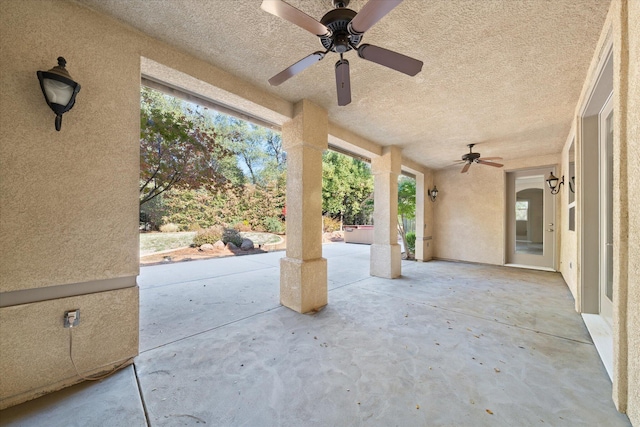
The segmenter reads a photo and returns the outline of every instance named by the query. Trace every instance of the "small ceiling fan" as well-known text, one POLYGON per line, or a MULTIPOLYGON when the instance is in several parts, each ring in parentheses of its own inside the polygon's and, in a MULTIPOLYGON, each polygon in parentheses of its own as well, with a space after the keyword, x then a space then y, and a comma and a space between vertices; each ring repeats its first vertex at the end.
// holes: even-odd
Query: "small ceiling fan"
POLYGON ((476 163, 496 167, 503 167, 503 165, 501 164, 489 161, 487 160, 502 160, 502 157, 481 157, 481 154, 472 152, 472 148, 473 148, 475 144, 468 144, 469 149, 469 153, 463 155, 461 159, 455 163, 466 163, 460 173, 466 173, 469 169, 472 163, 476 163))
POLYGON ((277 86, 321 60, 330 52, 338 53, 340 57, 335 66, 338 106, 348 105, 351 101, 349 62, 343 58, 343 54, 351 50, 357 50, 359 57, 379 64, 412 76, 421 71, 423 62, 396 52, 368 44, 360 44, 365 32, 397 6, 403 0, 369 0, 358 13, 348 8, 349 0, 333 0, 334 9, 327 13, 318 21, 296 8, 281 0, 263 0, 261 8, 267 12, 284 19, 318 36, 325 51, 317 51, 302 59, 269 79, 269 83, 273 86, 277 86))

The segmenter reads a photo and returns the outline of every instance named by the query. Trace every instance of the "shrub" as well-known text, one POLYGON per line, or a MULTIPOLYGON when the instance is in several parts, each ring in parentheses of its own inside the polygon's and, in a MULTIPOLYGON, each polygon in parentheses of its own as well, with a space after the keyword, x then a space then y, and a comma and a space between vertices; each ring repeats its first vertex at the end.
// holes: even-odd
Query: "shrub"
POLYGON ((324 228, 324 232, 330 232, 339 231, 340 229, 340 221, 337 220, 327 216, 326 215, 323 219, 324 228))
POLYGON ((285 229, 284 225, 281 220, 277 217, 266 217, 264 220, 264 227, 267 232, 278 234, 283 234, 285 229))
POLYGON ((218 241, 222 239, 224 231, 223 227, 217 226, 213 226, 206 229, 197 231, 193 241, 195 245, 200 246, 204 244, 213 244, 218 241))
POLYGON ((415 232, 407 232, 406 235, 407 244, 409 248, 409 249, 412 253, 415 252, 415 248, 416 236, 415 232))
POLYGON ((248 232, 252 230, 251 226, 247 220, 244 220, 244 221, 236 223, 233 227, 236 231, 241 232, 248 232))
POLYGON ((226 244, 230 242, 239 247, 242 245, 243 238, 237 230, 229 228, 225 229, 222 235, 222 241, 226 244))
POLYGON ((165 233, 169 233, 178 232, 179 230, 179 226, 173 223, 167 223, 169 224, 164 224, 159 228, 161 232, 165 233))

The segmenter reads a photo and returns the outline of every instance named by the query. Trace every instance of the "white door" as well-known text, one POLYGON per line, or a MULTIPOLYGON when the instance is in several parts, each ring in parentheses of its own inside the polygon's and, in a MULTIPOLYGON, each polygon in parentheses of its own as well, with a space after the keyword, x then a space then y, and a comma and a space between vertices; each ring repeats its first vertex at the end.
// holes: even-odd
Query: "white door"
POLYGON ((535 267, 554 270, 555 250, 555 220, 554 197, 547 188, 545 178, 549 172, 548 168, 513 172, 507 173, 507 184, 508 198, 506 260, 507 264, 535 267))
POLYGON ((599 139, 600 187, 600 245, 599 249, 600 269, 599 287, 600 291, 600 314, 612 325, 613 277, 613 152, 613 106, 612 97, 610 97, 600 113, 599 118, 599 125, 600 135, 599 139))

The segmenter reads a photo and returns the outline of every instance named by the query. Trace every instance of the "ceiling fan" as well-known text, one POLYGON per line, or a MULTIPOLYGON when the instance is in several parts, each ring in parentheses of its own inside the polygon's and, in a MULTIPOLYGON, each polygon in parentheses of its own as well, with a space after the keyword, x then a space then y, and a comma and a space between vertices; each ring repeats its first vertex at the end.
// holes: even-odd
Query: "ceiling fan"
POLYGON ((396 70, 414 77, 422 68, 423 62, 396 52, 368 44, 360 44, 364 34, 369 29, 399 4, 403 0, 369 0, 358 13, 348 8, 349 0, 333 0, 334 9, 327 13, 318 21, 296 8, 281 0, 263 0, 261 8, 267 12, 284 19, 306 30, 319 37, 321 43, 325 50, 315 52, 297 62, 269 79, 269 83, 273 86, 277 86, 321 60, 330 52, 338 53, 340 57, 335 66, 338 106, 348 105, 351 101, 351 94, 349 68, 349 62, 343 58, 343 54, 351 50, 356 50, 361 58, 396 70))
POLYGON ((502 160, 502 157, 481 157, 481 154, 472 152, 472 148, 473 148, 475 144, 468 144, 469 149, 469 153, 464 154, 460 160, 455 163, 466 163, 460 173, 466 173, 470 167, 472 163, 476 163, 496 167, 503 167, 503 165, 501 164, 489 161, 487 160, 502 160))

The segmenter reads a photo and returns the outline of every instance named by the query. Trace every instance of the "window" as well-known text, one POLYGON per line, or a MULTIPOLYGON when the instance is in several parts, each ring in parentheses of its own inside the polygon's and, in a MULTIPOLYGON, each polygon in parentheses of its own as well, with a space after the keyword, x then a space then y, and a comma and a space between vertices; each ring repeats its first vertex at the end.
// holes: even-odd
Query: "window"
POLYGON ((528 213, 529 201, 524 200, 526 201, 516 201, 515 207, 516 209, 516 221, 528 221, 528 213))

